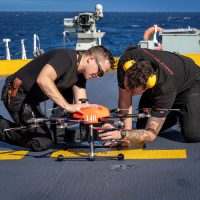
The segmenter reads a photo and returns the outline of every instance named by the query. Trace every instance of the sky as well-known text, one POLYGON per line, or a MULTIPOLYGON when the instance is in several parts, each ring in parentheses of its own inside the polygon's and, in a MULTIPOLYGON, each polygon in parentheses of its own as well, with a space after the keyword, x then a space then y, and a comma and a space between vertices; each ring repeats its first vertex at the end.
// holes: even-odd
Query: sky
POLYGON ((0 0, 0 11, 94 11, 95 4, 99 3, 103 5, 103 11, 107 12, 111 11, 116 12, 124 11, 122 12, 200 12, 200 0, 98 0, 41 0, 0 0))

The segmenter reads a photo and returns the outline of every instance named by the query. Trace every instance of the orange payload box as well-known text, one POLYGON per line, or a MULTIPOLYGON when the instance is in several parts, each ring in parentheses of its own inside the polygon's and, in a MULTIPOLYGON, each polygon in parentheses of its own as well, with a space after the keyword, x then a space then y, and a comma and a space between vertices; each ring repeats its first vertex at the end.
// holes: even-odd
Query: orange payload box
POLYGON ((110 112, 109 109, 101 105, 92 105, 87 107, 81 108, 81 112, 83 113, 78 113, 76 112, 72 114, 73 118, 79 119, 83 119, 85 122, 85 124, 89 124, 98 123, 100 118, 105 118, 110 116, 110 112))

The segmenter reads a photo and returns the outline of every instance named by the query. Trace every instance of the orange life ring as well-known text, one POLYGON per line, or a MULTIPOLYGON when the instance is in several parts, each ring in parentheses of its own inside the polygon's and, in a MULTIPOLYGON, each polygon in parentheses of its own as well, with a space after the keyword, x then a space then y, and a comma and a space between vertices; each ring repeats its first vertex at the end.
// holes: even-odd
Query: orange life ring
MULTIPOLYGON (((149 28, 145 31, 143 38, 145 40, 149 40, 149 39, 153 34, 155 32, 156 28, 155 26, 153 26, 149 28)), ((159 45, 155 47, 155 50, 162 50, 162 44, 157 44, 159 45)), ((160 28, 162 27, 157 26, 157 31, 157 32, 161 33, 159 32, 163 32, 164 29, 160 28)))

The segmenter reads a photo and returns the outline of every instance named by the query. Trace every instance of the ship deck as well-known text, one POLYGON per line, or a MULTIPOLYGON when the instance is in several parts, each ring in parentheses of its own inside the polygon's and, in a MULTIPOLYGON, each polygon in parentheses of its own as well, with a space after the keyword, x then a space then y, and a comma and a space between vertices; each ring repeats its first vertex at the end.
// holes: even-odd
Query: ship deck
MULTIPOLYGON (((0 193, 1 199, 9 200, 34 199, 46 200, 81 199, 100 199, 118 200, 139 199, 158 200, 163 199, 167 200, 176 199, 187 200, 189 199, 198 200, 200 196, 200 192, 199 188, 200 182, 199 178, 200 172, 200 143, 185 143, 177 125, 169 130, 163 133, 153 142, 145 144, 145 149, 126 150, 125 155, 125 160, 121 161, 115 160, 100 160, 90 161, 81 159, 77 160, 65 160, 61 162, 56 161, 55 156, 55 152, 59 151, 58 146, 43 152, 32 152, 26 149, 0 142, 0 193)), ((108 73, 102 79, 90 80, 88 84, 88 94, 90 102, 104 105, 110 108, 117 107, 117 91, 116 74, 112 73, 108 73)), ((105 149, 95 148, 96 152, 101 151, 112 152, 112 149, 105 149)), ((1 115, 8 116, 1 103, 1 115)), ((133 99, 136 108, 138 102, 138 98, 133 99)), ((0 86, 2 87, 3 81, 1 79, 0 86)))

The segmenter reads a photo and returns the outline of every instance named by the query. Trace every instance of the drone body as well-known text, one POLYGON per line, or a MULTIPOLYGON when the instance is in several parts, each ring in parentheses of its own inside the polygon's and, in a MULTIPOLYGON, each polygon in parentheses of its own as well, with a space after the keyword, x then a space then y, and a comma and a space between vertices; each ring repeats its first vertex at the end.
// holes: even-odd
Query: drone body
POLYGON ((72 117, 76 119, 81 119, 85 121, 85 124, 94 124, 99 123, 99 120, 100 122, 102 118, 109 118, 110 114, 110 113, 109 109, 101 105, 94 105, 96 106, 91 106, 83 108, 81 108, 81 113, 77 113, 77 112, 72 114, 72 117))

